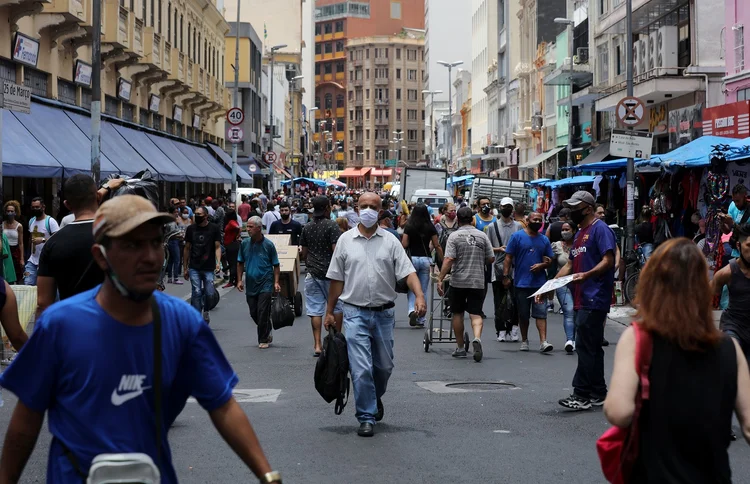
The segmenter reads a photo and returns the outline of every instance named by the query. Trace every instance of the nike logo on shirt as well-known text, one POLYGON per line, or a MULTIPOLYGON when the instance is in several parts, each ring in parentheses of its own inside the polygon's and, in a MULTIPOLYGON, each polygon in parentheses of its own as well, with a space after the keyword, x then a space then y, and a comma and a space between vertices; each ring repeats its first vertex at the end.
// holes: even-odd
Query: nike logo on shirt
POLYGON ((145 389, 146 390, 152 387, 148 386, 141 386, 147 375, 122 375, 119 386, 113 390, 111 397, 111 403, 115 406, 120 406, 128 401, 133 399, 143 394, 145 389))

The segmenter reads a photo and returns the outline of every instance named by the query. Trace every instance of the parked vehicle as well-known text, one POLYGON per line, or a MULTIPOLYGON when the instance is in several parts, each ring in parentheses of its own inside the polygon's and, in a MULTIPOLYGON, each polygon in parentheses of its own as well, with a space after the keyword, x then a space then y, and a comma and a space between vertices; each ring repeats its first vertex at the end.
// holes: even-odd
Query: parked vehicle
POLYGON ((453 198, 448 190, 443 190, 421 189, 415 191, 408 203, 422 203, 437 210, 445 204, 448 203, 453 203, 453 198))
POLYGON ((418 168, 412 168, 408 167, 403 169, 399 191, 399 198, 408 202, 411 201, 417 190, 439 190, 446 191, 446 182, 448 178, 448 174, 446 170, 442 169, 418 168))
POLYGON ((470 203, 474 203, 479 197, 488 197, 494 203, 498 203, 503 197, 509 197, 517 202, 528 200, 528 190, 524 181, 489 177, 475 177, 472 186, 470 198, 470 203))

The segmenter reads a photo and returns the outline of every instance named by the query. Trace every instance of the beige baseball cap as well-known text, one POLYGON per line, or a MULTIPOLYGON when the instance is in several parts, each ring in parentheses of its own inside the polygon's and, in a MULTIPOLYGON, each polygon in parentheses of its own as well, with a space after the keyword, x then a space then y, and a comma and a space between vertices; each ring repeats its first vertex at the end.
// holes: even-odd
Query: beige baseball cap
POLYGON ((136 195, 121 195, 106 201, 98 209, 95 215, 93 226, 94 241, 99 242, 105 237, 116 238, 121 237, 146 223, 154 221, 164 224, 175 221, 171 215, 159 212, 148 199, 136 195))

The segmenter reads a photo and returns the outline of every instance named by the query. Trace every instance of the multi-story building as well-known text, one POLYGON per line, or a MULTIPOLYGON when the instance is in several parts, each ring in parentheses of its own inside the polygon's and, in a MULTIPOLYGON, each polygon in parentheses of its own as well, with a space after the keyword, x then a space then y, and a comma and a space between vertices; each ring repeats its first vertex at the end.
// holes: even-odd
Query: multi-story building
POLYGON ((453 92, 452 107, 453 119, 451 120, 452 152, 453 159, 456 165, 456 170, 464 169, 468 171, 471 167, 471 149, 473 128, 471 124, 472 98, 472 74, 468 70, 462 69, 458 69, 455 80, 453 82, 453 92))
MULTIPOLYGON (((472 0, 472 44, 471 48, 472 56, 471 70, 472 74, 472 141, 471 145, 472 153, 481 155, 484 147, 493 143, 492 135, 497 121, 496 116, 490 116, 490 112, 497 112, 496 104, 497 98, 495 88, 492 89, 494 104, 491 108, 486 89, 490 85, 488 72, 495 64, 497 49, 498 33, 495 28, 497 24, 497 0, 472 0)), ((478 165, 481 161, 481 157, 476 157, 471 167, 475 172, 482 171, 478 165)))
MULTIPOLYGON (((346 135, 352 128, 345 115, 349 109, 347 91, 351 81, 347 75, 347 62, 360 65, 364 62, 346 58, 345 48, 349 39, 393 35, 405 28, 424 29, 424 3, 417 1, 385 0, 316 0, 315 19, 315 105, 319 108, 315 113, 314 133, 313 137, 315 149, 324 155, 323 159, 341 166, 355 161, 355 157, 347 147, 346 135)), ((361 85, 362 79, 356 82, 361 85)))
MULTIPOLYGON (((218 180, 216 171, 205 171, 192 149, 185 141, 224 143, 224 113, 230 104, 229 92, 224 88, 224 38, 229 28, 214 2, 155 0, 101 1, 102 14, 101 59, 101 104, 105 121, 102 126, 102 173, 132 173, 149 166, 157 178, 171 184, 162 188, 168 193, 204 190, 179 184, 183 182, 218 180)), ((89 170, 90 121, 89 116, 92 100, 92 2, 88 0, 20 1, 0 2, 0 24, 5 26, 0 33, 0 78, 30 88, 33 99, 31 114, 3 112, 4 136, 23 136, 40 149, 28 159, 14 157, 15 166, 6 158, 5 176, 29 177, 29 184, 13 182, 6 191, 25 195, 57 193, 51 186, 43 187, 45 176, 58 178, 89 170)))
POLYGON ((360 166, 382 166, 390 159, 402 160, 411 166, 424 159, 425 121, 424 101, 421 90, 424 71, 423 52, 424 44, 423 31, 405 30, 400 35, 366 37, 349 40, 346 47, 347 92, 346 97, 348 103, 347 124, 348 134, 345 145, 349 158, 349 165, 360 166), (394 133, 400 141, 394 140, 394 133), (392 156, 390 150, 395 150, 392 156))
POLYGON ((725 73, 725 61, 722 57, 731 55, 724 38, 731 38, 732 30, 726 29, 726 37, 721 35, 725 27, 724 3, 711 0, 677 0, 666 3, 660 0, 635 1, 632 16, 633 38, 626 38, 625 3, 619 0, 602 0, 591 5, 589 9, 592 37, 590 53, 594 60, 594 83, 601 97, 596 101, 595 135, 601 140, 607 139, 611 130, 615 125, 615 107, 626 93, 626 51, 632 48, 634 65, 634 95, 645 103, 649 112, 637 129, 654 133, 653 153, 664 153, 701 135, 702 109, 725 103, 723 80, 725 73))
MULTIPOLYGON (((452 62, 465 61, 464 68, 468 68, 471 57, 471 12, 467 7, 456 8, 456 0, 424 0, 425 30, 425 72, 423 90, 443 92, 432 96, 428 94, 425 98, 425 110, 428 116, 426 127, 433 123, 433 131, 439 116, 436 111, 449 101, 448 97, 449 83, 454 80, 448 78, 448 70, 437 61, 452 62), (429 119, 429 114, 435 112, 433 119, 429 119), (431 106, 433 98, 436 105, 431 106), (450 31, 450 35, 445 34, 450 31)), ((430 139, 428 135, 426 155, 432 156, 432 148, 430 148, 430 139)))

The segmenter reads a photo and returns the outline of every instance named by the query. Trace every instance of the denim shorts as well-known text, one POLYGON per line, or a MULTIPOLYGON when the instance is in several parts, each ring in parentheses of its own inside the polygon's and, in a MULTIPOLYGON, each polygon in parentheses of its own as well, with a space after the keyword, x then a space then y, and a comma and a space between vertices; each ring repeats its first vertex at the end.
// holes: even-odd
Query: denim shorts
MULTIPOLYGON (((308 273, 305 279, 305 304, 308 317, 320 317, 325 316, 327 308, 327 303, 330 285, 331 280, 319 279, 308 273)), ((336 314, 343 312, 342 303, 338 301, 333 312, 336 314)))
POLYGON ((547 319, 547 312, 546 301, 542 301, 541 303, 536 303, 534 299, 529 297, 536 292, 539 288, 522 288, 516 287, 515 292, 516 302, 520 321, 527 321, 531 318, 538 319, 547 319))

